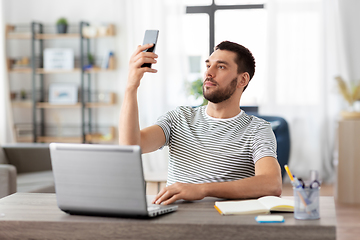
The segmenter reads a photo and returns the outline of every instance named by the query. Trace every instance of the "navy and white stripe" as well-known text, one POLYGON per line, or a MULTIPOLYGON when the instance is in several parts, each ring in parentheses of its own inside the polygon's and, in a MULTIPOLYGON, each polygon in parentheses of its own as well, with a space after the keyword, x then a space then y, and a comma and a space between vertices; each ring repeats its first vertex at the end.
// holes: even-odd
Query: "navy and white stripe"
POLYGON ((206 106, 196 108, 188 107, 180 107, 167 113, 158 119, 156 123, 163 129, 166 139, 165 145, 169 145, 169 160, 168 179, 167 186, 176 182, 191 183, 198 183, 231 181, 240 179, 250 177, 255 175, 255 162, 263 157, 270 156, 276 158, 276 140, 269 123, 259 118, 248 115, 243 111, 235 117, 228 119, 218 119, 210 117, 206 112, 206 106))

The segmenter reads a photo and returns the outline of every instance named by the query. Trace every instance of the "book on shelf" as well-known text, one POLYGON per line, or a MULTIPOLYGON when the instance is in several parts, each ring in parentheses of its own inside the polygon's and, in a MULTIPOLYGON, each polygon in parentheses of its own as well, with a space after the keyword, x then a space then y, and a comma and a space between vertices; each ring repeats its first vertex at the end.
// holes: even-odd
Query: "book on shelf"
POLYGON ((103 59, 101 66, 102 69, 115 69, 115 64, 114 53, 111 51, 107 52, 106 52, 103 59))
POLYGON ((250 214, 266 214, 272 212, 294 212, 294 200, 284 199, 279 197, 273 196, 266 196, 258 199, 247 200, 233 201, 219 201, 215 202, 215 206, 214 207, 218 210, 220 214, 225 215, 250 214))

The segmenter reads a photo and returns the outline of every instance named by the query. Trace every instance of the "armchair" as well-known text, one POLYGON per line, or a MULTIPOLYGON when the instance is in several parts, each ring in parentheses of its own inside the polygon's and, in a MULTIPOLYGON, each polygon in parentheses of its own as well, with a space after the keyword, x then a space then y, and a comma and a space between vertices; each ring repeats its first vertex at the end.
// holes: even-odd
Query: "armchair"
POLYGON ((285 172, 284 165, 288 164, 290 153, 290 136, 289 127, 287 122, 284 118, 276 116, 271 116, 259 115, 258 112, 258 107, 256 106, 241 106, 241 109, 245 111, 247 114, 256 116, 263 119, 271 124, 272 129, 276 138, 277 144, 277 155, 279 164, 281 168, 281 172, 284 180, 285 172))

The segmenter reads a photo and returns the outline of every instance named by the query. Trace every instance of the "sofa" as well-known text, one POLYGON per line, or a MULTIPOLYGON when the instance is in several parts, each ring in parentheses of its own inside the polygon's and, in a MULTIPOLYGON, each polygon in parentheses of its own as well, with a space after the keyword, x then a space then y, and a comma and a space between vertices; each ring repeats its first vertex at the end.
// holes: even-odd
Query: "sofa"
POLYGON ((16 192, 17 188, 16 183, 17 185, 16 176, 16 167, 7 163, 7 160, 2 148, 0 148, 0 198, 16 192))
POLYGON ((52 193, 55 193, 54 181, 51 166, 50 156, 48 144, 32 143, 18 143, 14 144, 7 144, 0 147, 0 198, 16 192, 52 193))

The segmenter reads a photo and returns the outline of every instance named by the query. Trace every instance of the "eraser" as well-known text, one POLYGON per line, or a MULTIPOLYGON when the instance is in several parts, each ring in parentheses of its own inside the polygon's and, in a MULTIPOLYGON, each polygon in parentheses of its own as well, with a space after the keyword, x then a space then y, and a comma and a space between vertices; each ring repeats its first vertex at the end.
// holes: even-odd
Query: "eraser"
POLYGON ((283 216, 279 215, 260 215, 256 217, 255 216, 255 220, 259 223, 281 223, 285 221, 283 216))

